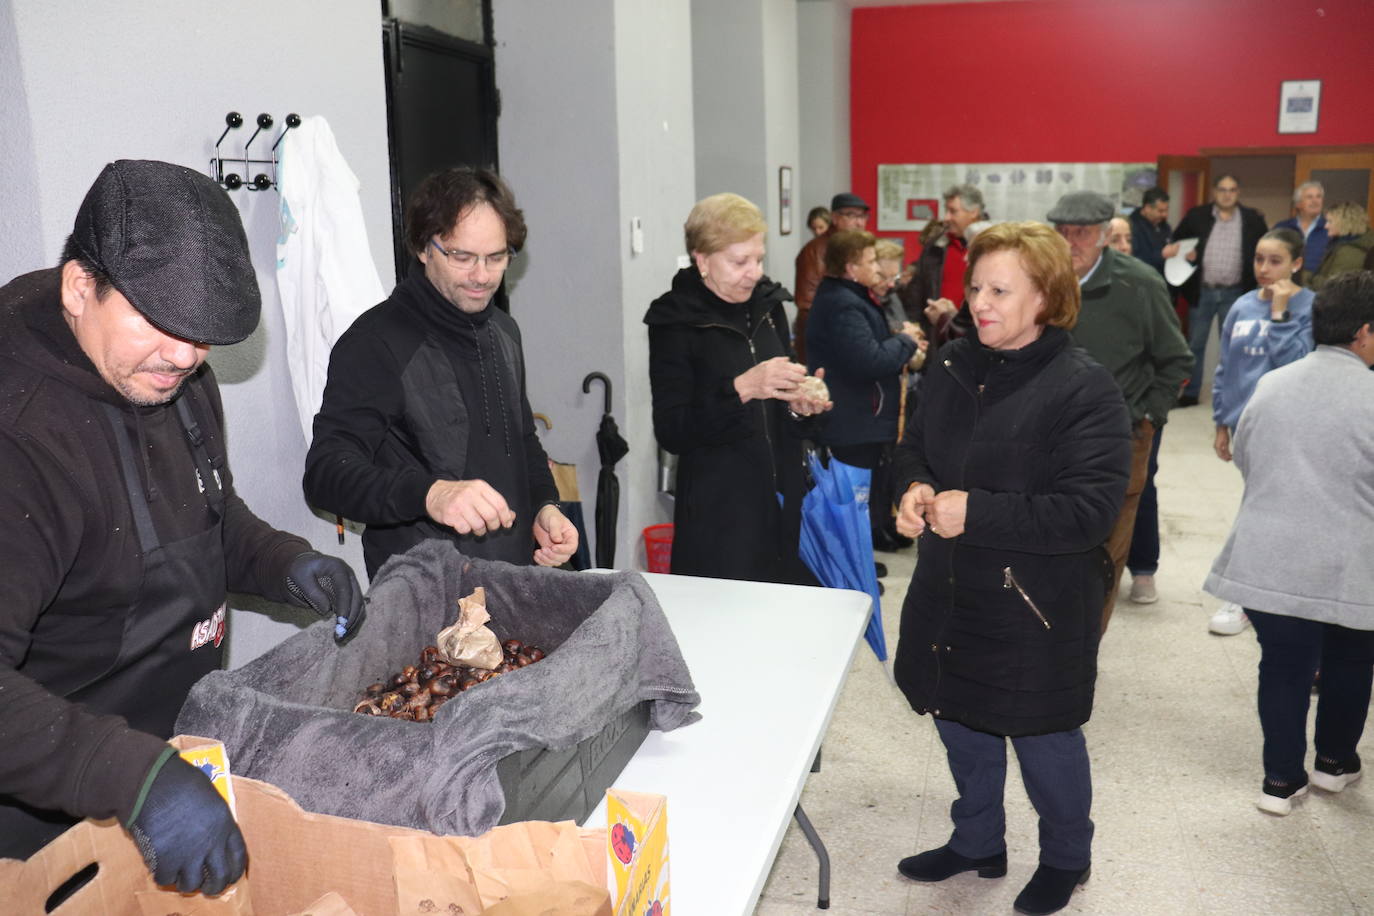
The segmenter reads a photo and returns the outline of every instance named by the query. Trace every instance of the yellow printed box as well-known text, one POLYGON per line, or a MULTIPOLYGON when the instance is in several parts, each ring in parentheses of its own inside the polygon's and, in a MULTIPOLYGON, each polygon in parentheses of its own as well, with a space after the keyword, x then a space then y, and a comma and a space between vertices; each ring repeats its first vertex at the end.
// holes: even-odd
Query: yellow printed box
POLYGON ((226 750, 221 742, 208 739, 178 735, 169 742, 178 751, 181 758, 204 772, 229 806, 231 813, 237 818, 233 784, 229 777, 230 771, 226 750))
POLYGON ((615 891, 615 916, 670 916, 668 833, 666 799, 663 795, 628 792, 612 788, 607 791, 607 828, 608 860, 611 877, 609 884, 615 891))

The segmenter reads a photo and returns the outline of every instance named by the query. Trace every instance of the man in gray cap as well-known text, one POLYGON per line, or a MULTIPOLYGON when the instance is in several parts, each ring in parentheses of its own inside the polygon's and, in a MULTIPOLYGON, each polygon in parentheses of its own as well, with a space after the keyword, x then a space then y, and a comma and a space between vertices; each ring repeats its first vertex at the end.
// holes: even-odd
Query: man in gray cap
POLYGON ((827 231, 808 242, 796 256, 794 294, 797 313, 792 342, 799 361, 805 362, 806 324, 815 294, 821 280, 825 275, 825 253, 830 237, 839 232, 866 229, 870 208, 861 197, 850 192, 835 194, 831 202, 832 219, 827 231))
POLYGON ((1069 244, 1072 264, 1080 283, 1083 303, 1072 335, 1076 343, 1113 374, 1130 410, 1134 431, 1131 478, 1123 505, 1107 545, 1114 568, 1112 588, 1104 608, 1103 631, 1109 621, 1131 541, 1137 508, 1147 475, 1148 460, 1155 429, 1162 426, 1192 365, 1192 355, 1180 330, 1162 276, 1141 261, 1107 247, 1108 226, 1115 209, 1105 196, 1087 190, 1064 194, 1046 217, 1069 244))
POLYGON ((191 169, 160 162, 123 160, 107 165, 85 197, 58 267, 21 275, 0 289, 0 572, 6 599, 0 606, 0 731, 0 857, 25 858, 79 818, 117 818, 133 836, 159 884, 214 894, 239 878, 247 864, 243 839, 224 801, 202 772, 181 760, 166 742, 192 683, 221 665, 229 589, 311 608, 333 622, 341 640, 362 622, 363 604, 355 576, 344 561, 314 552, 307 541, 264 524, 236 495, 226 457, 222 408, 214 374, 204 362, 210 346, 242 341, 259 322, 260 298, 239 213, 216 183, 191 169))

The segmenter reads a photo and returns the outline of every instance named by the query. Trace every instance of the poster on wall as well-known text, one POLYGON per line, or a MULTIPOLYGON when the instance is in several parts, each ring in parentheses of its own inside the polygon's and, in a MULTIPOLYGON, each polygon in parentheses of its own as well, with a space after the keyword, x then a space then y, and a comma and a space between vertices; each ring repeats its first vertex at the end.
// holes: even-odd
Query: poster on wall
POLYGON ((1157 182, 1155 163, 979 163, 975 164, 894 164, 878 166, 878 230, 883 231, 919 231, 932 219, 939 219, 944 190, 956 184, 972 184, 983 193, 987 215, 994 220, 1042 220, 1062 194, 1076 190, 1092 190, 1105 194, 1122 210, 1138 206, 1143 192, 1157 182))
POLYGON ((1321 80, 1309 80, 1305 81, 1283 81, 1281 85, 1278 127, 1278 134, 1313 133, 1317 132, 1321 86, 1321 80))

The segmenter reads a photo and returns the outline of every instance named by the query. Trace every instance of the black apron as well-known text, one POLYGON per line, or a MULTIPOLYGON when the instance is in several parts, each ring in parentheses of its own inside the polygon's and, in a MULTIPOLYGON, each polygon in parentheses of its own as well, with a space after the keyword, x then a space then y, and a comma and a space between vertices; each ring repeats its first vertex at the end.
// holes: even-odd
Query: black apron
MULTIPOLYGON (((121 614, 109 614, 105 620, 115 652, 106 651, 101 667, 92 668, 84 660, 54 668, 25 666, 24 672, 54 693, 97 713, 121 715, 132 728, 170 739, 177 716, 192 685, 205 674, 222 667, 222 643, 227 630, 227 577, 222 541, 223 494, 219 460, 210 460, 200 428, 188 406, 188 389, 174 402, 210 512, 211 525, 200 533, 165 544, 159 540, 138 471, 135 446, 125 425, 123 412, 113 405, 102 405, 113 428, 130 507, 142 554, 143 577, 137 599, 121 614)), ((27 857, 78 820, 61 811, 40 811, 0 795, 0 856, 27 857)))

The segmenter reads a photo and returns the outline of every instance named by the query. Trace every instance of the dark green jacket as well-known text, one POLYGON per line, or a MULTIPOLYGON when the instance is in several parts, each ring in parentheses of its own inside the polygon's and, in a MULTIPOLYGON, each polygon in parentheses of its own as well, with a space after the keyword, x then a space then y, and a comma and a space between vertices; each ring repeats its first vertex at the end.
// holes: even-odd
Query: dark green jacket
POLYGON ((1310 280, 1309 285, 1313 290, 1321 290, 1330 279, 1339 273, 1362 270, 1368 251, 1374 250, 1374 228, 1356 236, 1347 236, 1331 239, 1327 250, 1320 266, 1310 280))
POLYGON ((1133 424, 1148 417, 1156 427, 1166 422, 1169 409, 1175 404, 1182 383, 1190 376, 1194 358, 1181 331, 1162 277, 1140 260, 1105 247, 1100 263, 1082 288, 1082 308, 1072 333, 1073 341, 1110 372, 1123 393, 1133 424))

